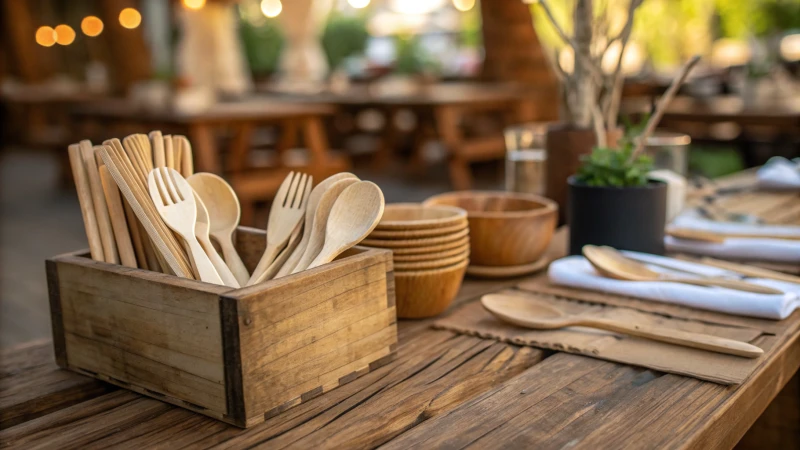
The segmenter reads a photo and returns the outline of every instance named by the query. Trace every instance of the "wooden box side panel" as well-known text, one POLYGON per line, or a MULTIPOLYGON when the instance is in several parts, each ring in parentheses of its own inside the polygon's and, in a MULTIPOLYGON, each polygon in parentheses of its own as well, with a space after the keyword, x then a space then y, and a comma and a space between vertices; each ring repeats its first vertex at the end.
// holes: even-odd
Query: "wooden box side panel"
POLYGON ((237 291, 238 321, 245 412, 249 426, 362 375, 393 356, 397 341, 396 316, 393 291, 388 295, 393 284, 391 253, 384 251, 364 251, 339 261, 272 282, 255 291, 250 289, 237 291))
POLYGON ((218 416, 227 414, 220 323, 219 295, 230 289, 167 275, 95 262, 86 258, 67 256, 56 258, 48 263, 56 281, 50 293, 58 297, 63 333, 64 352, 67 367, 90 374, 159 398, 166 396, 192 404, 196 409, 208 409, 207 415, 218 416))

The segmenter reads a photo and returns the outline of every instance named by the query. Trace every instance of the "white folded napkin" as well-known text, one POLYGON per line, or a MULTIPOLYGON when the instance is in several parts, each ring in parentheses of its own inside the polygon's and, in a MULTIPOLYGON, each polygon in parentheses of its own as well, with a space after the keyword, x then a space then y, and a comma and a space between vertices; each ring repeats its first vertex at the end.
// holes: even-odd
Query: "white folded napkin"
MULTIPOLYGON (((622 295, 738 315, 777 320, 787 318, 800 304, 800 285, 781 281, 753 278, 746 278, 748 282, 785 290, 783 295, 760 294, 724 288, 695 286, 681 283, 660 281, 647 282, 643 281, 623 281, 605 277, 599 274, 583 256, 568 256, 551 263, 548 272, 549 280, 556 284, 622 295)), ((647 260, 679 269, 711 275, 725 275, 733 273, 724 270, 689 262, 663 257, 632 252, 625 252, 642 260, 647 260)), ((678 273, 651 265, 650 269, 660 272, 678 273)), ((680 273, 680 275, 690 277, 690 274, 680 273)))
POLYGON ((759 188, 780 190, 789 189, 800 189, 800 158, 796 158, 792 161, 782 157, 773 157, 762 167, 757 172, 757 177, 759 188))
POLYGON ((735 259, 769 261, 787 263, 800 263, 800 241, 759 237, 765 235, 771 235, 793 237, 800 237, 800 226, 774 225, 763 225, 733 222, 722 222, 706 219, 693 210, 684 212, 672 222, 672 226, 681 228, 725 234, 739 234, 750 235, 754 237, 726 238, 724 243, 713 243, 665 236, 665 245, 668 251, 679 252, 735 259))
POLYGON ((800 226, 786 225, 774 225, 716 221, 706 218, 699 214, 696 210, 690 209, 682 213, 672 221, 671 225, 675 227, 724 234, 729 234, 746 235, 755 237, 767 235, 772 236, 800 237, 800 226))

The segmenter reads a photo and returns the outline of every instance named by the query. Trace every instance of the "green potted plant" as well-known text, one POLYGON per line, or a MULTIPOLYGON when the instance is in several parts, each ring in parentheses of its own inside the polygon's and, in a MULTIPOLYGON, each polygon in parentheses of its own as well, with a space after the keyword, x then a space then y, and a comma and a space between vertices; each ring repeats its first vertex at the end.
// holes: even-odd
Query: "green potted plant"
POLYGON ((661 99, 655 112, 650 118, 641 134, 631 130, 629 137, 622 139, 619 149, 606 146, 595 147, 590 154, 583 156, 577 172, 568 179, 569 192, 568 219, 570 230, 570 254, 580 254, 584 245, 607 245, 615 248, 657 254, 664 254, 664 233, 667 203, 667 187, 665 183, 648 178, 652 168, 652 159, 643 153, 647 139, 655 129, 666 108, 693 66, 700 60, 696 56, 689 61, 661 99))

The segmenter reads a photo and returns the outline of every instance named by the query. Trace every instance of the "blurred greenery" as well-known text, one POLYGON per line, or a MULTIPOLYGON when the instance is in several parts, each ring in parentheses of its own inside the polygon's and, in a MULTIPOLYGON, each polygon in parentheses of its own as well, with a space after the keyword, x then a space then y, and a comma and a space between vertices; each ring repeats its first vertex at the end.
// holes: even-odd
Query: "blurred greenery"
POLYGON ((708 178, 715 178, 743 170, 745 166, 739 153, 735 148, 729 147, 707 147, 691 146, 689 154, 689 168, 690 172, 704 176, 708 178))
POLYGON ((424 72, 436 72, 439 68, 438 64, 426 53, 420 43, 420 37, 417 35, 395 35, 396 43, 396 58, 394 71, 395 73, 408 75, 413 74, 418 74, 424 72))
POLYGON ((276 19, 266 19, 255 23, 245 20, 240 21, 240 35, 243 43, 244 51, 252 73, 257 76, 266 76, 276 71, 278 67, 280 55, 284 44, 284 37, 276 19))
POLYGON ((594 148, 590 154, 581 157, 581 164, 576 175, 579 181, 589 186, 600 187, 626 187, 643 186, 648 183, 648 173, 653 170, 653 161, 651 157, 641 154, 631 161, 629 161, 633 153, 634 147, 633 143, 627 140, 622 142, 619 149, 603 148, 594 148))
POLYGON ((334 12, 329 15, 321 36, 321 44, 325 52, 329 66, 333 70, 339 67, 344 60, 351 56, 363 54, 365 50, 369 36, 367 29, 367 17, 365 13, 354 16, 345 15, 337 12, 334 12))
MULTIPOLYGON (((706 53, 715 39, 725 37, 744 39, 750 36, 766 36, 773 33, 800 28, 800 0, 647 0, 638 8, 631 39, 641 44, 655 67, 674 67, 693 54, 706 53)), ((549 22, 538 4, 534 3, 531 7, 536 28, 541 40, 550 47, 561 49, 565 45, 549 22)), ((611 26, 611 34, 615 34, 622 25, 626 16, 628 1, 596 0, 594 11, 598 14, 607 9, 611 26)), ((561 26, 567 33, 571 33, 571 16, 574 6, 574 0, 559 2, 550 1, 548 5, 561 26)))
POLYGON ((481 14, 479 7, 475 7, 467 11, 461 13, 461 27, 459 39, 461 45, 467 48, 480 48, 482 44, 481 14))

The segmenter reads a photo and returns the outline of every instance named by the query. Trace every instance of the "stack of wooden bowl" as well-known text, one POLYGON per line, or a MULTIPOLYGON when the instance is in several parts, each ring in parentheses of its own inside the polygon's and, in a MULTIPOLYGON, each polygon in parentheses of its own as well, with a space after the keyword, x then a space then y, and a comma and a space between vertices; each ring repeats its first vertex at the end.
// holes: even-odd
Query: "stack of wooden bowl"
POLYGON ((394 267, 396 294, 397 316, 403 318, 420 318, 433 316, 445 311, 455 297, 461 285, 470 256, 469 231, 466 211, 458 207, 446 206, 425 206, 413 203, 386 204, 382 219, 368 238, 362 241, 361 245, 392 250, 394 255, 394 267))
POLYGON ((532 273, 544 269, 549 263, 545 253, 551 241, 557 224, 558 214, 557 204, 553 201, 537 195, 519 193, 492 191, 461 191, 437 195, 422 203, 428 207, 456 207, 467 210, 470 234, 471 263, 466 273, 471 276, 490 278, 514 277, 532 273))

